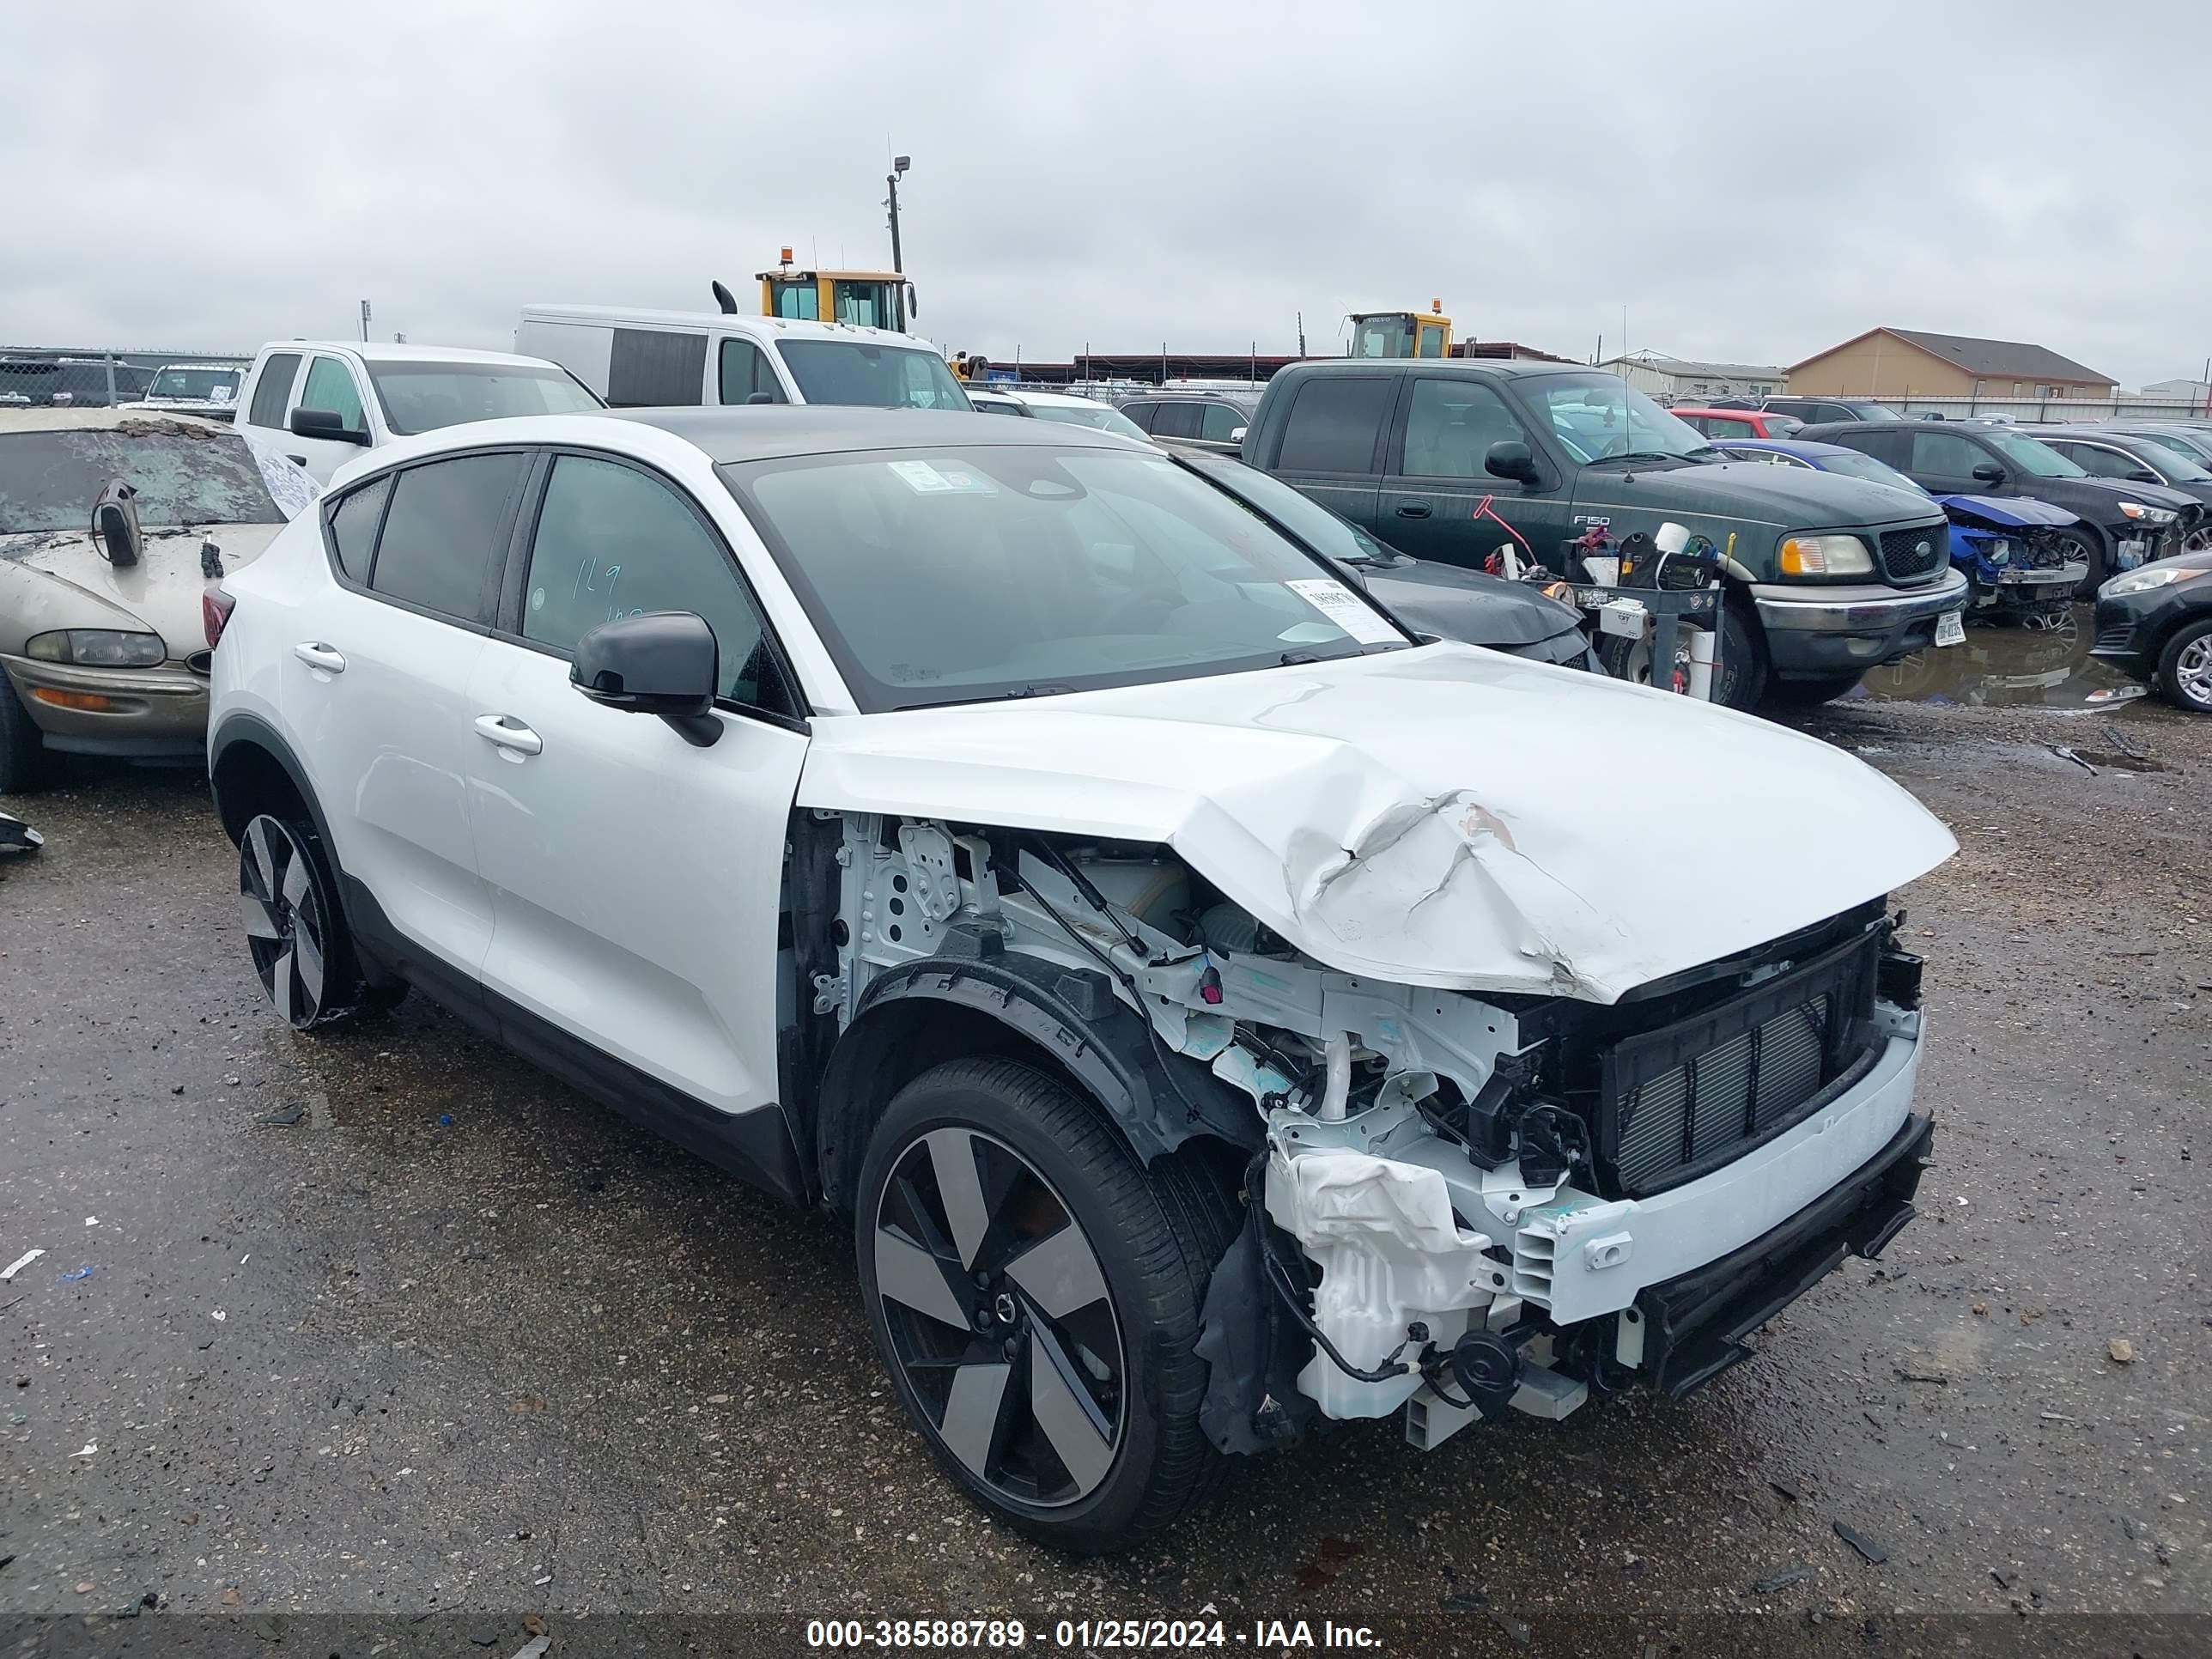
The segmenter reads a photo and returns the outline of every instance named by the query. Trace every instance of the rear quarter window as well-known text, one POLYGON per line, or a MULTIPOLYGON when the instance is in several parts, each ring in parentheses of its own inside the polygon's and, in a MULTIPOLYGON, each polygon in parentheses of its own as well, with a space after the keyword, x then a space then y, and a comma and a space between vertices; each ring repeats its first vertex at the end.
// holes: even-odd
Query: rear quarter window
POLYGON ((1392 377, 1316 376, 1297 388, 1286 420, 1275 465, 1282 471, 1368 474, 1376 472, 1375 453, 1377 440, 1387 420, 1395 383, 1392 377))
POLYGON ((284 427, 289 395, 302 356, 296 353, 276 353, 267 357, 256 383, 248 413, 249 424, 279 428, 284 427))

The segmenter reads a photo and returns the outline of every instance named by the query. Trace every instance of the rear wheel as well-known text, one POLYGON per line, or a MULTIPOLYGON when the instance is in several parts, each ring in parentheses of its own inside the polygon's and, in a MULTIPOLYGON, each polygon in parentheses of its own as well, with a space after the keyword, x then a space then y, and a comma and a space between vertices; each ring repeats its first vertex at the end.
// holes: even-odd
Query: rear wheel
POLYGON ((2212 617, 2185 625, 2169 640, 2160 653, 2157 675, 2158 690, 2172 705, 2192 713, 2212 714, 2212 617))
POLYGON ((312 827, 266 814, 252 818, 240 838, 240 908, 253 968, 277 1012, 295 1029, 302 1030, 343 1018, 362 1005, 365 994, 327 860, 312 827))
POLYGON ((986 1510, 1037 1539, 1082 1553, 1121 1548, 1173 1520, 1212 1485, 1221 1462, 1197 1425, 1206 1369, 1194 1352, 1204 1285, 1230 1235, 1226 1205, 1176 1167, 1148 1173, 1092 1108, 1057 1081, 1012 1060, 975 1059, 949 1061, 913 1080, 896 1096, 872 1136, 856 1194, 856 1244, 868 1319, 898 1394, 951 1477, 986 1510))
POLYGON ((3 670, 0 672, 0 794, 28 793, 44 786, 50 775, 51 759, 41 735, 3 670))

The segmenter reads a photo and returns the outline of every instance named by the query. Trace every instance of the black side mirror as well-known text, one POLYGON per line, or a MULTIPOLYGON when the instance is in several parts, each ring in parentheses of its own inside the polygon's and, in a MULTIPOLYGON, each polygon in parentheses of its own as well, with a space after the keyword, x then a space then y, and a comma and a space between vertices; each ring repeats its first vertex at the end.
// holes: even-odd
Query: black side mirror
POLYGON ((339 411, 326 409, 302 407, 292 410, 289 428, 295 435, 352 443, 366 447, 371 442, 367 430, 348 428, 339 411))
POLYGON ((116 568, 132 568, 140 564, 144 543, 135 506, 136 488, 118 478, 109 482, 95 501, 91 526, 104 556, 116 568))
POLYGON ((1971 476, 1975 482, 1996 486, 2005 484, 2008 476, 2004 468, 1993 462, 1984 461, 1974 465, 1971 476))
POLYGON ((711 712, 720 681, 719 646, 710 625, 696 613, 671 611, 613 618, 588 629, 577 642, 571 672, 572 684, 587 698, 606 708, 660 716, 695 746, 711 746, 723 729, 711 712))
POLYGON ((1485 463, 1486 471, 1494 476, 1534 485, 1540 481, 1538 472, 1526 445, 1516 441, 1501 441, 1492 444, 1486 451, 1485 463))

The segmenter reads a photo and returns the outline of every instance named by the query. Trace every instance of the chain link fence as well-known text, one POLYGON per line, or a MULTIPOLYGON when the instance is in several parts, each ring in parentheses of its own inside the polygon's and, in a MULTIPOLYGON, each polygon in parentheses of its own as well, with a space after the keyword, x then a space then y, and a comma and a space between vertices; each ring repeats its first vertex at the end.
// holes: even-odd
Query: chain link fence
POLYGON ((246 356, 185 353, 109 352, 0 347, 0 410, 34 408, 109 407, 148 401, 222 417, 234 407, 237 392, 251 360, 246 356))

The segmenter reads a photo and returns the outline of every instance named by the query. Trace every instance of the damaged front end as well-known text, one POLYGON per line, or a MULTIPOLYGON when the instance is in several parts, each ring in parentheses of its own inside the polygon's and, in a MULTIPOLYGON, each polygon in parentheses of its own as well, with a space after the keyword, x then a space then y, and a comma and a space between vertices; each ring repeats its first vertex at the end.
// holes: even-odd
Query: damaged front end
MULTIPOLYGON (((1682 1393, 1743 1356, 1756 1327, 1850 1253, 1874 1255, 1909 1217, 1929 1130, 1910 1109, 1920 1050, 1919 968, 1875 898, 1758 947, 1607 998, 1579 980, 1559 940, 1514 937, 1521 957, 1554 963, 1548 993, 1419 987, 1334 969, 1267 926, 1164 845, 817 808, 809 827, 835 840, 835 951, 799 964, 815 1017, 843 1032, 924 979, 932 995, 1044 1011, 1047 1047, 1073 1076, 1103 1066, 1121 1082, 1095 1089, 1146 1161, 1203 1148, 1225 1204, 1243 1200, 1242 1226, 1211 1275, 1197 1350, 1211 1368, 1200 1425, 1221 1450, 1251 1452, 1293 1440, 1313 1418, 1372 1419, 1405 1409, 1408 1437, 1423 1447, 1506 1409, 1564 1417, 1596 1393, 1640 1383, 1682 1393)), ((1532 866, 1481 853, 1511 833, 1456 797, 1385 815, 1353 847, 1285 863, 1292 912, 1340 939, 1358 939, 1364 917, 1408 938, 1480 914, 1509 935, 1540 910, 1510 883, 1543 879, 1532 866)))
POLYGON ((2068 614, 2075 591, 2088 577, 2088 564, 2071 528, 2077 521, 2072 514, 2038 501, 1960 495, 1939 496, 1949 520, 1953 562, 1971 580, 1970 611, 1987 618, 2045 625, 2068 614))

